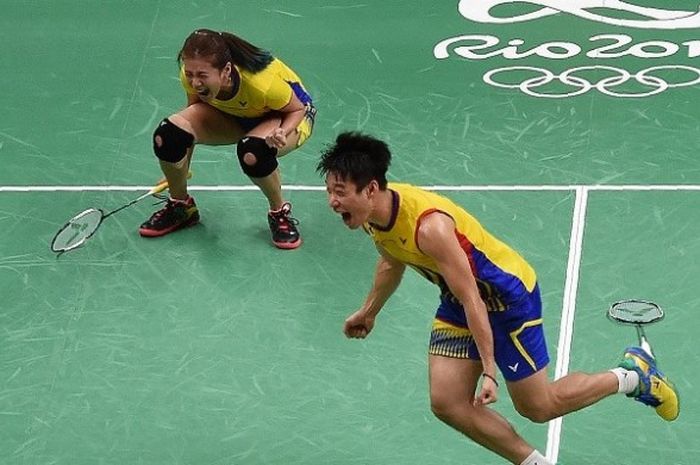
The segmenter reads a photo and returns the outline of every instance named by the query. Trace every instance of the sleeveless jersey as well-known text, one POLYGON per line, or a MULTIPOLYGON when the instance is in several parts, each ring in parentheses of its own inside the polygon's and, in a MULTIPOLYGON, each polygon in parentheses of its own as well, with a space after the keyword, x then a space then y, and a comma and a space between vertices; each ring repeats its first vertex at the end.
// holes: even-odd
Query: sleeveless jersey
POLYGON ((489 233, 477 220, 461 207, 445 197, 408 184, 388 183, 393 196, 393 205, 390 224, 384 229, 370 223, 365 223, 364 228, 378 246, 385 250, 390 256, 414 269, 431 282, 439 286, 443 295, 452 295, 434 260, 419 249, 416 242, 416 234, 421 221, 426 215, 436 212, 441 212, 452 218, 456 226, 454 233, 468 259, 471 270, 476 280, 481 297, 489 311, 503 311, 527 298, 536 286, 536 275, 532 267, 515 251, 489 233))

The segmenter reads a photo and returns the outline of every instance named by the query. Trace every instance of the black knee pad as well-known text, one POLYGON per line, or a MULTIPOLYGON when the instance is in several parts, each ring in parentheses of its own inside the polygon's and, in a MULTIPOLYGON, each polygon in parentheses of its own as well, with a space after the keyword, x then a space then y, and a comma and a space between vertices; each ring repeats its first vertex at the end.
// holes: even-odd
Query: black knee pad
POLYGON ((158 126, 154 132, 153 137, 153 148, 156 155, 161 160, 172 163, 176 163, 182 160, 185 156, 188 150, 193 146, 195 136, 175 125, 167 119, 164 119, 158 126))
POLYGON ((273 173, 278 166, 278 162, 276 156, 278 152, 277 148, 269 147, 266 143, 264 139, 252 136, 247 136, 240 140, 237 145, 237 153, 240 164, 244 173, 250 177, 255 178, 263 178, 273 173), (248 153, 255 155, 256 161, 254 164, 250 165, 244 161, 244 156, 248 153))

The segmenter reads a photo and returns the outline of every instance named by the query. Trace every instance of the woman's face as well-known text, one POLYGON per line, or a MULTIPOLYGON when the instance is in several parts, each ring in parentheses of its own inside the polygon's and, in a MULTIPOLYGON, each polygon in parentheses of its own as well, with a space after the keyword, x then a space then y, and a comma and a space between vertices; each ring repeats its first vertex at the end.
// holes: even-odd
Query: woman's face
POLYGON ((225 67, 220 70, 214 67, 209 60, 201 58, 183 58, 184 71, 187 81, 195 90, 201 99, 205 101, 218 97, 222 90, 226 90, 230 91, 231 81, 231 62, 227 63, 225 67))

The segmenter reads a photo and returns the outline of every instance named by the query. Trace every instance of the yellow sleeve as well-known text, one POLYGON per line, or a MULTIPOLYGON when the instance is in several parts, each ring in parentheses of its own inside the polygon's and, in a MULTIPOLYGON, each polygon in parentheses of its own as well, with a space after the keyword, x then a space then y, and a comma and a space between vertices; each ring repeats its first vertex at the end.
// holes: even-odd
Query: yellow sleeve
POLYGON ((265 95, 266 106, 274 110, 279 110, 286 106, 292 100, 292 88, 288 83, 281 79, 273 79, 265 95))

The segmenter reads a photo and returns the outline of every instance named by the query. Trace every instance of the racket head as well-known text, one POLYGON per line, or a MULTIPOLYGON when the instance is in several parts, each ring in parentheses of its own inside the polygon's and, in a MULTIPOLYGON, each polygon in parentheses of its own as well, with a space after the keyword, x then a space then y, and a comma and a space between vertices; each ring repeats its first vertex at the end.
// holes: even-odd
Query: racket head
POLYGON ((636 299, 620 300, 612 304, 608 311, 608 317, 613 320, 620 323, 627 324, 642 325, 654 323, 664 318, 664 311, 659 305, 651 301, 636 299))
POLYGON ((51 243, 51 251, 60 253, 75 249, 83 244, 93 235, 100 225, 104 217, 104 212, 100 209, 90 208, 74 216, 62 227, 58 230, 51 243))

